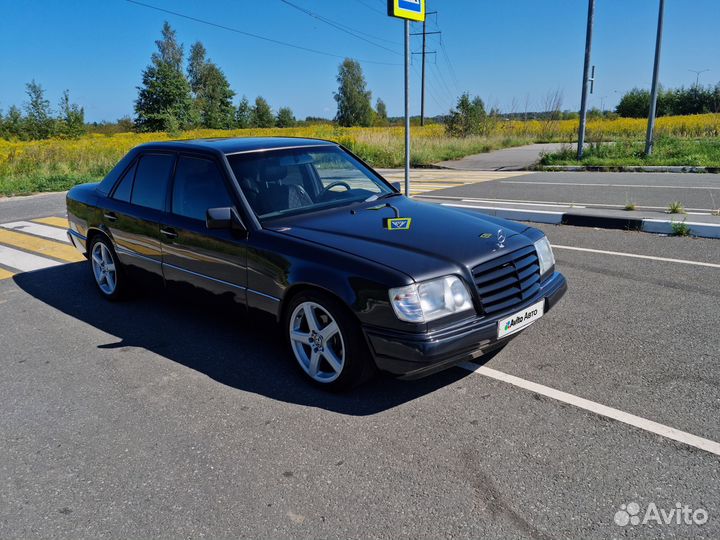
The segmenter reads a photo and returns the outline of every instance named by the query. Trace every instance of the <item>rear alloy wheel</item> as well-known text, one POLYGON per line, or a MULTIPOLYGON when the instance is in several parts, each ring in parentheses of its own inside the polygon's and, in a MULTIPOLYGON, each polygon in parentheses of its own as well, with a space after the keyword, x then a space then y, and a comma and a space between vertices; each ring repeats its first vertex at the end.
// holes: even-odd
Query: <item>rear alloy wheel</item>
POLYGON ((108 240, 101 236, 97 236, 92 240, 90 251, 90 262, 93 275, 97 286, 103 296, 112 300, 117 299, 122 296, 124 284, 120 266, 113 249, 108 240))
POLYGON ((314 383, 329 389, 337 390, 351 387, 364 381, 374 372, 374 364, 370 358, 357 323, 336 300, 324 294, 312 292, 305 292, 294 298, 288 309, 285 324, 290 348, 300 368, 314 383))

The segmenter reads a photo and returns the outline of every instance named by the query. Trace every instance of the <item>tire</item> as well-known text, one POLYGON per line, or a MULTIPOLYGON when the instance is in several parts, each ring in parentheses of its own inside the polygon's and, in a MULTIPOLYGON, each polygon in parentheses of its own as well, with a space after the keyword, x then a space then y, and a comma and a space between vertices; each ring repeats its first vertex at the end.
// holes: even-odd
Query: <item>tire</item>
POLYGON ((90 245, 88 258, 92 276, 101 295, 105 298, 112 301, 118 300, 124 297, 126 292, 126 276, 110 241, 103 235, 98 234, 92 240, 90 245))
POLYGON ((364 339, 358 322, 343 304, 328 294, 320 291, 304 291, 292 298, 284 314, 283 329, 291 354, 302 373, 315 385, 333 391, 341 391, 355 387, 370 379, 374 375, 376 368, 364 339))

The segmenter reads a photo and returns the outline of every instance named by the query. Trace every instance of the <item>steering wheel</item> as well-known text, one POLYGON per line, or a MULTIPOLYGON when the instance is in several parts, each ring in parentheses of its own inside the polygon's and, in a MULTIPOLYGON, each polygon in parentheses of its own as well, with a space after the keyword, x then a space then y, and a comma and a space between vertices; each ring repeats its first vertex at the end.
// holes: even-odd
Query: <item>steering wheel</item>
POLYGON ((317 197, 321 199, 334 187, 339 186, 345 187, 347 191, 352 189, 348 183, 344 181, 335 181, 326 186, 320 193, 317 197))

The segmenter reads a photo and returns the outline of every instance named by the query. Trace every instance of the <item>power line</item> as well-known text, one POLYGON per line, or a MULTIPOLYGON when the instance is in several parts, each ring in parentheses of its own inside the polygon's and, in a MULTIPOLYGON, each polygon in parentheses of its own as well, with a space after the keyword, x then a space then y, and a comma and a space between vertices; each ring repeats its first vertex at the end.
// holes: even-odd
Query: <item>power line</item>
MULTIPOLYGON (((126 0, 126 2, 189 20, 253 38, 295 49, 331 57, 344 59, 349 55, 341 55, 328 52, 290 43, 230 27, 163 8, 158 7, 135 0, 126 0)), ((401 64, 361 59, 357 60, 364 63, 396 66, 401 64)))
MULTIPOLYGON (((305 9, 289 2, 284 2, 301 10, 314 17, 318 18, 324 22, 331 23, 358 34, 360 34, 369 38, 392 44, 400 47, 402 43, 396 40, 389 39, 374 35, 349 26, 345 24, 328 18, 315 13, 310 12, 310 10, 305 9)), ((384 0, 379 1, 384 2, 384 0)))
MULTIPOLYGON (((446 63, 447 63, 448 69, 449 74, 457 92, 460 93, 460 87, 456 73, 449 54, 448 53, 442 38, 440 40, 440 48, 446 63)), ((435 15, 435 26, 438 31, 442 32, 439 24, 437 12, 435 15)))
POLYGON ((387 13, 387 12, 379 10, 380 9, 375 8, 369 4, 362 0, 356 0, 356 2, 357 2, 369 9, 386 17, 387 13))
POLYGON ((431 67, 435 69, 436 75, 440 82, 446 93, 449 97, 451 101, 454 99, 454 95, 452 91, 446 82, 436 62, 436 63, 431 64, 431 67))
MULTIPOLYGON (((435 103, 441 111, 445 108, 440 102, 435 92, 437 89, 430 79, 428 79, 428 83, 427 90, 431 98, 435 103)), ((416 65, 412 65, 411 67, 416 76, 420 77, 421 75, 416 65)))
POLYGON ((460 93, 460 86, 452 63, 450 57, 444 45, 441 41, 441 50, 446 61, 449 69, 448 70, 451 76, 452 81, 455 86, 457 92, 460 93))
POLYGON ((359 35, 362 32, 351 29, 344 25, 337 23, 318 14, 295 4, 287 0, 282 0, 280 1, 304 13, 309 16, 321 21, 339 30, 370 44, 395 54, 402 55, 402 53, 384 46, 359 35))

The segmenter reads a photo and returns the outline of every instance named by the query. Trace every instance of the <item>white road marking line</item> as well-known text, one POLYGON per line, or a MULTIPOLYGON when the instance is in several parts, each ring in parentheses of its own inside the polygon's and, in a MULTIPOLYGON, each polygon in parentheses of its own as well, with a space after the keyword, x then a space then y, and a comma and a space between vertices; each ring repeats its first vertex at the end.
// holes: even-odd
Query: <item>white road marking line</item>
POLYGON ((0 226, 7 229, 26 233, 67 243, 69 243, 66 231, 59 228, 27 221, 19 221, 15 222, 0 224, 0 226))
MULTIPOLYGON (((545 203, 523 202, 513 202, 512 204, 523 206, 533 206, 567 208, 585 208, 585 206, 564 204, 556 203, 545 203)), ((500 204, 504 203, 506 204, 510 201, 504 201, 489 199, 462 199, 461 202, 469 202, 491 204, 500 204)))
POLYGON ((610 251, 576 247, 552 244, 553 249, 563 249, 586 252, 627 257, 676 263, 692 265, 715 268, 720 268, 720 264, 686 260, 635 254, 631 253, 610 251))
MULTIPOLYGON (((500 210, 512 212, 527 212, 521 209, 487 206, 468 205, 449 203, 441 203, 441 205, 446 206, 453 207, 468 208, 490 210, 500 210)), ((564 212, 559 212, 539 210, 533 210, 533 212, 537 213, 557 215, 562 215, 564 212)))
POLYGON ((60 265, 64 263, 62 263, 51 259, 28 253, 2 245, 0 245, 0 262, 5 266, 25 272, 37 270, 60 265))
MULTIPOLYGON (((576 208, 581 207, 602 207, 625 208, 625 204, 577 202, 570 203, 555 201, 523 200, 487 198, 483 201, 509 204, 534 203, 541 205, 561 205, 565 204, 576 208)), ((687 214, 694 215, 711 215, 714 210, 709 208, 685 208, 687 214)), ((428 198, 433 198, 454 200, 465 201, 474 200, 474 199, 461 196, 436 195, 428 198)), ((666 210, 666 206, 658 206, 636 205, 636 209, 666 210)))
POLYGON ((625 184, 586 183, 554 182, 526 181, 502 180, 501 183, 522 184, 554 185, 569 186, 603 187, 643 188, 676 189, 720 190, 720 186, 705 187, 703 186, 671 186, 649 185, 625 184))
POLYGON ((604 405, 561 391, 508 374, 483 366, 470 363, 460 364, 463 369, 542 395, 615 420, 670 439, 720 456, 720 443, 707 439, 604 405))

